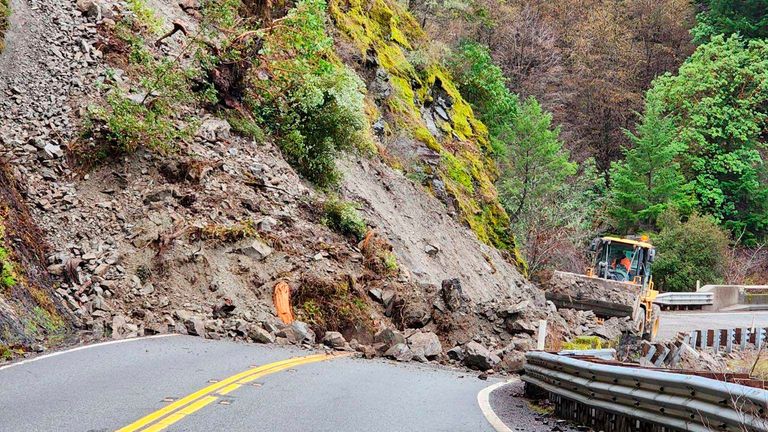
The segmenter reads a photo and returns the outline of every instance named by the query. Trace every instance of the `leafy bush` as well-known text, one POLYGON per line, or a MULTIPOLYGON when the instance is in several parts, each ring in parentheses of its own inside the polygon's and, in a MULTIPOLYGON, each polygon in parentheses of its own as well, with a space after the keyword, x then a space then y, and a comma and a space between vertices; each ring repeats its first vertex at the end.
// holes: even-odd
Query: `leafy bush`
POLYGON ((339 180, 339 174, 335 167, 335 158, 340 151, 355 149, 361 133, 368 123, 363 113, 363 94, 364 86, 358 77, 351 71, 343 67, 339 67, 321 76, 310 75, 303 78, 299 87, 289 95, 288 103, 290 111, 280 116, 280 128, 282 135, 278 142, 288 161, 306 178, 322 187, 336 184, 339 180))
POLYGON ((695 42, 705 43, 718 34, 729 36, 737 33, 746 38, 768 38, 768 3, 764 0, 698 0, 699 5, 703 7, 703 11, 696 16, 697 24, 691 31, 695 42))
POLYGON ((120 87, 115 85, 108 88, 106 103, 100 106, 90 107, 84 136, 95 138, 98 144, 96 149, 80 149, 80 154, 99 161, 113 154, 130 153, 141 147, 162 152, 172 150, 179 141, 189 138, 195 126, 194 120, 183 118, 179 115, 179 108, 185 103, 193 102, 197 99, 191 88, 193 78, 201 72, 198 70, 181 68, 176 61, 168 58, 156 59, 147 48, 145 40, 136 32, 133 23, 121 22, 115 27, 115 36, 127 44, 128 50, 129 72, 139 77, 139 90, 134 93, 127 93, 120 87))
POLYGON ((704 284, 717 284, 723 282, 729 243, 728 235, 711 217, 694 214, 682 223, 678 213, 673 210, 667 210, 658 221, 662 228, 655 238, 658 259, 653 264, 653 276, 658 288, 664 291, 682 292, 695 290, 697 280, 704 284))
POLYGON ((518 114, 520 109, 519 97, 506 87, 506 80, 500 68, 494 64, 488 48, 475 42, 464 42, 448 61, 448 65, 454 76, 461 93, 478 113, 480 118, 487 126, 494 154, 498 157, 502 157, 507 149, 508 142, 505 142, 510 128, 518 114))
POLYGON ((340 175, 335 167, 335 159, 339 152, 365 146, 368 142, 367 133, 368 122, 364 112, 364 85, 354 72, 342 64, 333 52, 333 41, 326 31, 326 3, 322 0, 301 0, 281 22, 281 30, 265 35, 262 63, 271 73, 270 80, 251 79, 249 103, 255 117, 261 119, 264 126, 277 136, 277 141, 288 161, 305 177, 322 188, 338 184, 340 175))
POLYGON ((363 239, 368 229, 366 222, 360 215, 356 206, 354 203, 342 201, 336 198, 331 198, 326 201, 324 205, 324 215, 322 221, 325 225, 343 235, 352 237, 358 241, 363 239))

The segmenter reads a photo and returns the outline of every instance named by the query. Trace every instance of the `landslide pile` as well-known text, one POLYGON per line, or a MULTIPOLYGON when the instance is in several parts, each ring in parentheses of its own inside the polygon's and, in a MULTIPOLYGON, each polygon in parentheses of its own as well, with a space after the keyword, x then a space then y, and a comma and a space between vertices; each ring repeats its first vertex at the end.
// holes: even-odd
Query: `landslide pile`
MULTIPOLYGON (((406 360, 451 359, 479 369, 518 369, 540 319, 548 319, 557 338, 587 331, 587 321, 574 331, 545 301, 542 293, 527 281, 493 183, 497 169, 489 154, 487 131, 458 92, 448 73, 424 51, 431 43, 416 21, 395 1, 306 0, 267 8, 253 1, 87 0, 72 2, 29 0, 14 8, 5 51, 0 58, 0 142, 15 176, 2 181, 3 193, 17 198, 13 184, 21 181, 22 195, 11 202, 14 235, 20 238, 10 256, 19 275, 30 275, 29 296, 16 290, 8 298, 64 328, 71 322, 82 337, 115 338, 171 332, 263 342, 324 344, 406 360), (277 318, 272 299, 277 284, 290 286, 297 323, 287 327, 277 318), (351 142, 334 169, 333 146, 344 140, 351 142), (355 127, 343 128, 336 121, 346 121, 355 127), (33 220, 43 229, 38 235, 33 220)), ((0 307, 0 319, 19 348, 31 348, 21 329, 26 321, 14 309, 0 307)))

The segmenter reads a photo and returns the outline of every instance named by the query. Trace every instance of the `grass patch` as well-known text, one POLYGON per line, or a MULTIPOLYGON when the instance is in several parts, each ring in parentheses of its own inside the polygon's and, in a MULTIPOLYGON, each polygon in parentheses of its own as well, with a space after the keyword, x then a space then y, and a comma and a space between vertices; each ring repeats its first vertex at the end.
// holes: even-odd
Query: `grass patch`
POLYGON ((364 258, 363 264, 369 270, 375 274, 384 277, 396 275, 399 269, 396 256, 390 243, 374 231, 369 231, 361 245, 361 252, 364 258))
POLYGON ((129 9, 134 15, 138 24, 147 31, 153 34, 160 34, 162 30, 163 22, 147 4, 146 0, 127 0, 127 4, 129 9))
POLYGON ((208 224, 200 228, 196 228, 192 236, 203 240, 213 240, 228 243, 232 243, 244 239, 258 237, 258 231, 255 223, 252 219, 247 219, 231 225, 213 224, 208 224))
POLYGON ((597 336, 578 336, 570 341, 562 344, 562 349, 567 350, 584 350, 601 349, 606 347, 603 340, 597 336))

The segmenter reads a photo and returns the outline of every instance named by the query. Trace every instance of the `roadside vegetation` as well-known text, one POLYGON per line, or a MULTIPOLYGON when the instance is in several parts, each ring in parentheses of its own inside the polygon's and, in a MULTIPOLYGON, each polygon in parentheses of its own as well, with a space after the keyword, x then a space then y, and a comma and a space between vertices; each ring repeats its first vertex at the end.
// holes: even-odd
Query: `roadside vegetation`
POLYGON ((610 2, 597 0, 581 4, 567 1, 552 5, 485 0, 437 4, 415 1, 411 7, 427 28, 448 27, 452 30, 435 32, 449 47, 445 58, 462 92, 488 128, 493 150, 501 170, 496 186, 532 273, 553 268, 581 272, 584 262, 570 257, 582 256, 589 238, 602 234, 649 234, 658 244, 660 261, 657 272, 659 287, 665 290, 693 290, 697 280, 706 283, 766 280, 764 246, 768 237, 768 174, 764 162, 768 116, 768 73, 764 2, 738 2, 723 0, 640 2, 630 2, 621 11, 611 7, 610 2), (463 21, 454 17, 461 11, 474 18, 463 21), (654 37, 656 28, 665 28, 664 37, 654 37), (583 15, 566 12, 586 8, 583 15))
POLYGON ((2 52, 5 46, 4 41, 5 30, 6 31, 9 24, 10 9, 9 5, 8 0, 0 0, 0 52, 2 52))
MULTIPOLYGON (((142 0, 128 1, 133 17, 118 23, 113 32, 115 52, 121 55, 134 86, 106 83, 104 104, 91 107, 84 154, 100 161, 141 148, 161 152, 179 151, 197 128, 192 114, 197 107, 213 108, 230 121, 233 130, 258 142, 270 140, 276 143, 289 163, 317 188, 333 193, 342 180, 335 161, 342 152, 379 152, 382 159, 444 200, 481 240, 506 252, 525 271, 535 274, 554 268, 581 272, 588 239, 601 234, 649 234, 658 242, 659 256, 670 255, 658 274, 660 289, 687 290, 701 282, 763 280, 768 257, 762 252, 768 233, 768 175, 764 162, 768 116, 768 45, 760 3, 719 0, 632 2, 617 10, 608 0, 567 1, 554 4, 469 0, 441 3, 413 0, 405 7, 386 0, 376 0, 366 7, 352 0, 303 0, 276 5, 241 0, 203 1, 200 33, 188 36, 187 61, 163 57, 153 45, 163 25, 142 0), (387 143, 405 137, 436 153, 436 164, 413 163, 388 150, 387 143), (685 244, 710 255, 705 258, 677 253, 670 239, 680 230, 694 231, 685 244), (697 267, 702 261, 723 263, 710 273, 680 270, 678 278, 665 277, 664 272, 697 267), (387 92, 372 93, 371 72, 386 77, 387 92), (434 124, 427 121, 427 110, 444 111, 434 124), (371 124, 384 124, 375 135, 371 124)), ((324 210, 326 224, 358 242, 365 236, 365 224, 347 204, 330 199, 324 210)))

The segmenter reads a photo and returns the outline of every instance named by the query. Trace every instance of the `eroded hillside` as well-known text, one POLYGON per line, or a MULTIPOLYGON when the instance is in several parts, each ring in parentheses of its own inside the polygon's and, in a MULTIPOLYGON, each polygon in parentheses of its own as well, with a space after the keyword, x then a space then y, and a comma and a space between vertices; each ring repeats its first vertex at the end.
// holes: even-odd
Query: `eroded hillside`
MULTIPOLYGON (((483 369, 501 362, 508 370, 521 365, 521 351, 530 348, 536 321, 548 317, 560 334, 571 334, 540 292, 521 275, 524 268, 494 186, 497 170, 485 125, 477 119, 444 68, 423 51, 430 41, 410 14, 394 1, 357 2, 308 0, 269 7, 255 2, 140 1, 81 0, 76 3, 37 0, 14 5, 6 52, 0 57, 2 123, 0 137, 15 178, 2 184, 15 198, 11 183, 23 182, 23 197, 13 211, 25 216, 25 203, 33 216, 13 225, 30 244, 11 255, 20 275, 25 272, 46 297, 34 301, 54 319, 81 327, 81 334, 103 339, 172 332, 264 342, 307 343, 335 330, 366 355, 387 352, 401 338, 381 329, 396 328, 414 340, 429 341, 429 357, 463 359, 462 349, 483 369), (309 326, 284 326, 274 311, 273 297, 277 284, 290 286, 294 315, 309 326), (36 234, 32 219, 45 234, 36 234), (439 335, 436 353, 432 336, 439 335)), ((23 319, 0 308, 7 331, 0 342, 30 348, 18 331, 23 319)), ((10 298, 23 304, 25 297, 13 291, 10 298)))

